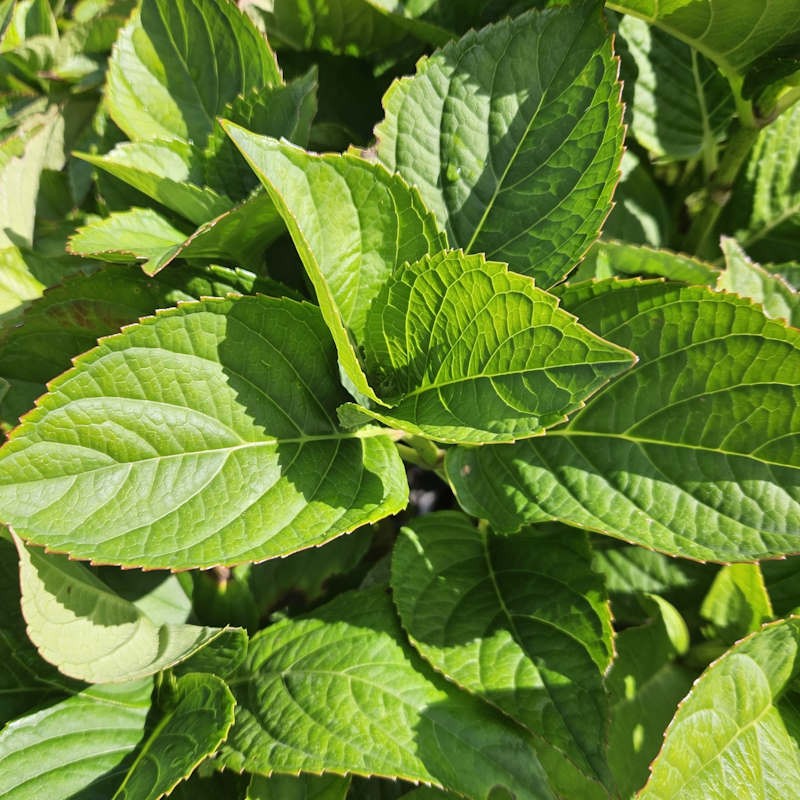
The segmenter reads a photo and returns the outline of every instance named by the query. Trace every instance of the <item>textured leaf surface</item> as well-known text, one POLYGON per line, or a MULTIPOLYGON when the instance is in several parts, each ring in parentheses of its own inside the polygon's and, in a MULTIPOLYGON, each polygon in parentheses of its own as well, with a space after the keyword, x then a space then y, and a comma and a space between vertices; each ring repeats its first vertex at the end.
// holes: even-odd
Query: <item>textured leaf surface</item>
POLYGON ((350 786, 350 779, 335 775, 315 775, 301 774, 297 776, 289 775, 277 775, 267 778, 256 775, 252 780, 248 789, 246 800, 345 800, 350 786))
POLYGON ((349 378, 363 395, 376 399, 365 377, 351 338, 361 344, 368 310, 395 269, 401 265, 442 249, 446 243, 434 220, 415 192, 411 191, 399 177, 391 176, 381 167, 350 155, 315 156, 287 143, 256 135, 234 125, 227 125, 226 130, 264 184, 289 231, 315 289, 322 312, 336 342, 340 361, 349 378))
POLYGON ((115 790, 126 771, 124 759, 133 752, 144 733, 146 717, 150 708, 152 678, 131 684, 109 687, 99 686, 91 687, 61 702, 23 717, 6 726, 0 733, 0 796, 7 800, 40 800, 46 798, 65 800, 78 796, 87 800, 106 800, 115 790))
POLYGON ((142 744, 119 789, 114 795, 113 800, 156 800, 168 793, 181 781, 189 775, 200 762, 217 749, 233 723, 234 715, 234 698, 226 684, 214 675, 189 674, 178 679, 169 700, 170 704, 156 724, 147 740, 142 744))
POLYGON ((621 104, 610 40, 594 3, 579 2, 570 7, 528 13, 469 34, 419 62, 416 75, 394 83, 383 100, 387 118, 376 129, 379 159, 392 171, 397 171, 419 191, 446 230, 451 244, 508 263, 513 270, 531 275, 546 289, 565 276, 596 237, 608 212, 622 152, 621 104))
POLYGON ((348 398, 338 383, 333 344, 316 307, 284 299, 244 298, 189 303, 126 329, 80 359, 77 366, 51 385, 51 391, 4 448, 0 512, 23 538, 84 558, 125 565, 176 568, 260 560, 315 545, 403 508, 407 498, 405 474, 393 443, 384 436, 345 433, 334 422, 336 407, 348 398))
POLYGON ((591 570, 589 549, 582 534, 561 529, 550 535, 531 529, 508 538, 477 530, 466 516, 452 512, 442 512, 415 519, 396 543, 392 564, 392 587, 402 623, 416 648, 434 667, 458 685, 486 699, 526 726, 536 737, 535 748, 557 797, 607 798, 610 778, 604 755, 607 717, 603 677, 613 653, 610 609, 605 599, 601 578, 591 570))
POLYGON ((264 39, 249 19, 227 0, 143 0, 141 8, 121 32, 109 63, 106 99, 112 120, 134 141, 161 137, 183 139, 202 147, 213 129, 216 116, 238 95, 253 89, 280 85, 282 81, 274 57, 264 39))
POLYGON ((630 797, 646 783, 649 765, 658 752, 663 740, 663 734, 680 701, 690 690, 695 673, 681 664, 678 658, 685 654, 689 639, 687 629, 678 612, 662 599, 652 595, 648 602, 649 620, 646 624, 626 629, 618 634, 615 644, 617 655, 607 678, 607 685, 612 705, 608 747, 608 759, 622 797, 630 797))
POLYGON ((767 316, 785 320, 796 327, 800 327, 800 296, 781 275, 769 272, 760 265, 751 260, 734 239, 723 237, 720 242, 725 258, 725 270, 721 273, 717 282, 717 288, 747 297, 761 304, 767 316))
POLYGON ((201 224, 229 210, 232 204, 230 199, 203 185, 204 173, 203 165, 199 157, 188 144, 177 140, 167 141, 122 142, 107 154, 98 156, 78 154, 80 158, 106 171, 137 189, 164 206, 196 224, 201 224))
POLYGON ((781 703, 781 696, 796 677, 799 669, 800 620, 793 618, 767 627, 739 643, 706 670, 678 710, 667 731, 663 748, 653 765, 651 778, 641 796, 642 800, 706 800, 711 797, 729 800, 776 800, 794 795, 800 776, 800 753, 791 731, 796 730, 797 710, 781 703))
POLYGON ((730 199, 721 217, 720 232, 733 235, 750 256, 764 263, 796 260, 800 238, 800 104, 796 104, 761 132, 750 154, 748 161, 737 177, 730 199))
POLYGON ((220 753, 223 764, 259 773, 295 773, 300 770, 396 777, 431 783, 477 800, 485 800, 505 791, 519 799, 552 798, 526 732, 481 701, 464 693, 434 674, 404 641, 391 601, 381 588, 341 596, 309 617, 277 624, 253 638, 242 679, 232 682, 238 705, 236 723, 220 753))
POLYGON ((599 395, 564 426, 539 439, 472 450, 460 448, 448 453, 446 468, 463 507, 476 516, 487 518, 500 530, 514 530, 523 523, 558 519, 670 553, 703 560, 748 560, 800 551, 800 466, 798 401, 800 397, 800 332, 768 319, 750 302, 702 288, 656 282, 610 281, 575 285, 563 292, 562 303, 590 328, 637 353, 641 361, 599 395))
POLYGON ((398 270, 375 300, 367 320, 365 344, 368 379, 383 400, 393 403, 391 410, 368 412, 388 424, 446 442, 475 442, 508 441, 541 433, 543 429, 561 421, 602 385, 634 362, 632 354, 600 339, 580 325, 574 317, 560 309, 554 297, 535 287, 531 279, 508 271, 505 265, 453 251, 432 256, 398 270))
POLYGON ((611 0, 607 4, 610 8, 635 15, 659 27, 694 47, 718 64, 725 73, 743 74, 754 61, 778 47, 787 48, 800 46, 800 20, 794 0, 749 0, 745 4, 722 0, 611 0))
POLYGON ((683 42, 635 17, 625 16, 619 22, 618 33, 621 37, 622 77, 625 88, 623 95, 630 110, 631 130, 637 140, 655 155, 672 159, 689 159, 702 155, 705 150, 712 150, 723 139, 734 113, 734 103, 729 84, 712 63, 683 42))
POLYGON ((44 553, 38 548, 28 549, 17 539, 20 562, 20 579, 23 613, 27 622, 28 634, 42 656, 68 676, 91 683, 110 683, 136 680, 170 667, 190 656, 221 633, 218 629, 182 624, 156 625, 135 606, 112 591, 87 568, 62 556, 44 553))

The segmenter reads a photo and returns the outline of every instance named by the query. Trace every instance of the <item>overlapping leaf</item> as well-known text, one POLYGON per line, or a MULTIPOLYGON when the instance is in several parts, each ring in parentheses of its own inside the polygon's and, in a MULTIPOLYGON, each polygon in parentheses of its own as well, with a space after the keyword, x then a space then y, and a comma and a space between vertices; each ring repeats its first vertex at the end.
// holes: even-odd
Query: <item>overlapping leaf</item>
POLYGON ((376 128, 379 160, 419 189, 421 196, 446 230, 451 244, 508 263, 513 270, 534 276, 544 288, 561 281, 596 237, 608 212, 622 152, 621 105, 610 41, 595 3, 580 2, 569 6, 528 13, 469 34, 419 62, 416 75, 393 84, 383 101, 387 118, 376 128))
POLYGON ((600 339, 581 326, 573 316, 560 309, 554 297, 535 287, 531 279, 508 271, 505 265, 453 251, 426 258, 399 270, 378 295, 368 316, 364 340, 368 378, 381 398, 395 405, 392 409, 368 412, 386 423, 442 441, 475 443, 512 440, 538 434, 581 406, 585 398, 633 362, 633 354, 600 339))
POLYGON ((287 143, 256 135, 234 125, 227 125, 226 130, 264 184, 292 237, 315 289, 322 312, 336 342, 340 363, 360 394, 378 400, 363 373, 353 342, 362 343, 367 313, 382 287, 397 267, 443 249, 445 241, 434 220, 415 192, 411 191, 399 177, 391 176, 381 167, 350 155, 315 156, 287 143))
POLYGON ((336 407, 348 398, 339 384, 333 344, 316 307, 284 299, 244 298, 189 303, 161 314, 106 340, 50 386, 52 390, 5 445, 0 490, 0 515, 25 539, 84 558, 124 565, 182 568, 265 559, 314 545, 403 508, 407 497, 406 477, 392 442, 377 431, 343 432, 334 420, 336 407))
POLYGON ((250 784, 245 800, 343 800, 347 798, 350 785, 350 779, 335 775, 310 775, 301 773, 297 776, 285 775, 274 775, 269 778, 254 776, 250 784))
POLYGON ((795 617, 767 627, 739 643, 706 670, 679 708, 667 731, 663 748, 653 765, 651 778, 640 796, 643 800, 705 800, 710 797, 779 798, 793 796, 800 779, 800 754, 796 738, 800 717, 795 701, 786 696, 799 671, 800 621, 795 617))
POLYGON ((264 39, 249 19, 227 0, 143 0, 141 7, 121 32, 110 60, 106 98, 110 114, 119 127, 134 141, 161 137, 183 139, 202 148, 213 129, 216 116, 239 95, 253 89, 280 85, 282 81, 273 55, 264 39))
POLYGON ((563 292, 562 302, 590 328, 639 354, 639 364, 607 388, 564 426, 537 440, 527 440, 510 447, 459 448, 449 453, 446 468, 464 509, 492 521, 499 530, 514 530, 524 523, 555 518, 673 554, 704 560, 750 560, 800 551, 800 414, 800 332, 767 318, 751 302, 698 287, 683 287, 660 282, 608 281, 577 285, 563 292))
POLYGON ((477 530, 466 516, 448 511, 416 519, 396 543, 392 565, 392 586, 401 621, 416 648, 438 670, 458 685, 489 701, 523 724, 535 735, 535 748, 557 797, 607 798, 610 775, 604 756, 607 712, 602 675, 610 665, 613 648, 610 611, 604 596, 601 577, 591 571, 589 547, 577 531, 569 541, 563 528, 551 534, 531 529, 508 538, 477 530))
POLYGON ((485 800, 504 792, 521 800, 553 798, 525 731, 484 703, 437 677, 403 641, 390 598, 379 588, 343 595, 309 617, 277 624, 253 638, 242 679, 231 684, 238 702, 236 722, 219 756, 224 765, 263 774, 305 771, 400 777, 444 787, 476 800, 485 800))

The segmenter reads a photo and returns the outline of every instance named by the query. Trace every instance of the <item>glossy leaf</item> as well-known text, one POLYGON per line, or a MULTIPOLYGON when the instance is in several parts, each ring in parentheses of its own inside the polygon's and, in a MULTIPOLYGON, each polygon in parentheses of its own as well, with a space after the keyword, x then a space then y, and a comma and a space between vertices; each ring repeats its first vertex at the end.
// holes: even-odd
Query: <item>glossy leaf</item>
POLYGON ((234 698, 227 686, 219 677, 207 674, 190 674, 177 679, 169 697, 169 707, 165 710, 147 740, 142 743, 113 800, 157 800, 170 792, 181 781, 190 775, 198 764, 217 749, 233 723, 234 715, 234 698))
POLYGON ((669 159, 688 160, 712 151, 724 140, 734 112, 734 99, 729 85, 714 64, 680 40, 640 19, 625 15, 619 22, 617 31, 622 40, 619 45, 622 57, 621 73, 625 88, 623 93, 630 112, 631 131, 637 140, 656 156, 669 159))
POLYGON ((416 649, 438 670, 455 683, 490 702, 527 727, 535 735, 535 749, 557 797, 607 798, 610 776, 604 755, 607 714, 603 678, 613 654, 610 612, 599 576, 590 569, 590 552, 584 537, 575 531, 570 541, 564 528, 549 534, 532 528, 508 538, 477 530, 465 515, 443 511, 413 520, 398 540, 392 560, 392 586, 401 621, 416 649))
POLYGON ((247 792, 246 800, 346 800, 351 779, 333 775, 311 775, 302 773, 296 776, 288 775, 274 775, 268 778, 257 775, 253 777, 247 792))
POLYGON ((145 732, 145 724, 150 705, 152 678, 130 684, 90 687, 60 702, 32 713, 15 721, 0 731, 0 796, 7 800, 68 800, 77 796, 90 800, 107 800, 119 784, 126 771, 125 759, 134 751, 145 732))
POLYGON ((799 673, 798 646, 800 642, 800 624, 795 617, 769 626, 739 643, 706 670, 681 705, 667 730, 663 748, 653 764, 651 777, 640 797, 644 800, 705 800, 709 797, 750 799, 787 797, 793 794, 800 778, 800 752, 792 732, 798 724, 797 710, 781 701, 781 696, 799 673))
POLYGON ((419 189, 423 199, 446 230, 451 244, 470 252, 484 252, 488 258, 508 262, 512 270, 534 276, 544 289, 562 280, 597 236, 610 207, 622 151, 622 114, 610 41, 595 3, 581 3, 525 14, 470 33, 418 63, 416 75, 396 82, 383 98, 387 117, 376 129, 379 160, 419 189))
POLYGON ((216 116, 239 95, 254 89, 276 86, 282 83, 275 59, 267 43, 248 18, 227 0, 143 0, 140 8, 121 32, 109 63, 106 100, 111 117, 130 139, 177 138, 203 146, 214 127, 216 116))
POLYGON ((365 344, 368 378, 382 399, 393 404, 391 410, 367 412, 390 425, 445 442, 471 442, 511 441, 541 433, 545 428, 562 421, 602 385, 633 363, 634 355, 596 337, 560 308, 555 298, 534 286, 532 279, 508 271, 505 265, 452 251, 418 261, 397 271, 376 299, 366 321, 365 344))
POLYGON ((16 542, 20 560, 20 579, 23 613, 27 622, 28 634, 44 659, 58 667, 63 674, 90 683, 108 683, 138 680, 170 667, 187 658, 219 635, 221 631, 196 625, 174 624, 156 625, 134 605, 115 594, 87 568, 62 556, 44 553, 37 548, 28 549, 17 538, 16 542))
POLYGON ((350 155, 315 156, 289 144, 251 133, 228 123, 226 130, 263 183, 288 229, 316 291, 323 315, 333 334, 342 367, 359 392, 374 400, 378 399, 367 382, 353 344, 362 343, 368 310, 395 269, 405 263, 442 249, 445 241, 434 220, 415 192, 411 191, 399 177, 391 176, 381 167, 350 155))
POLYGON ((81 558, 133 566, 184 568, 261 560, 315 545, 401 509, 408 499, 404 471, 391 441, 376 430, 346 433, 334 421, 336 407, 348 398, 338 383, 333 344, 316 307, 284 299, 244 298, 188 303, 128 328, 79 359, 75 368, 51 384, 51 390, 2 450, 0 512, 23 538, 81 558), (58 421, 79 419, 76 428, 58 421))
POLYGON ((531 747, 530 736, 485 703, 466 694, 435 675, 403 640, 391 601, 382 589, 345 594, 305 618, 276 624, 253 638, 242 678, 232 684, 238 702, 236 723, 219 756, 226 767, 263 774, 305 771, 399 777, 449 788, 459 794, 481 800, 504 791, 521 800, 553 797, 531 747))
POLYGON ((784 278, 777 274, 769 272, 760 265, 752 261, 733 238, 723 237, 721 242, 726 268, 720 275, 717 284, 717 288, 747 297, 761 304, 767 316, 784 320, 796 327, 800 327, 800 294, 792 288, 784 278))
POLYGON ((748 301, 703 288, 634 280, 579 284, 563 291, 562 304, 592 329, 638 354, 640 361, 563 426, 540 439, 471 450, 460 448, 448 453, 446 468, 463 508, 490 521, 500 530, 514 530, 524 523, 556 519, 676 555, 703 560, 750 560, 800 551, 797 529, 800 518, 800 454, 797 449, 800 370, 800 332, 768 319, 748 301))
POLYGON ((765 263, 796 260, 800 238, 800 104, 796 104, 760 133, 745 165, 737 177, 729 200, 722 215, 719 230, 734 237, 751 257, 765 263))

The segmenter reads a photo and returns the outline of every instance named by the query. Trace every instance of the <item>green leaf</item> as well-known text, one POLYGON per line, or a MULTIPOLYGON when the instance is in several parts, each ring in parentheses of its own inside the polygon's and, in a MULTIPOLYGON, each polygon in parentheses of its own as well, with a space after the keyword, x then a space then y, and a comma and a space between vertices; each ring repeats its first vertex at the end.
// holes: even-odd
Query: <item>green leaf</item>
POLYGON ((268 778, 254 775, 247 792, 246 800, 345 800, 350 786, 350 779, 334 775, 315 775, 301 774, 296 776, 290 775, 274 775, 268 778))
POLYGON ((688 160, 713 151, 724 139, 735 110, 731 87, 714 65, 692 48, 665 32, 635 17, 624 16, 617 27, 618 43, 622 58, 621 71, 624 87, 623 95, 630 113, 631 130, 637 141, 657 157, 679 160, 688 160))
POLYGON ((567 274, 597 236, 610 207, 622 152, 622 111, 611 44, 595 2, 579 2, 567 7, 530 12, 471 33, 418 62, 416 75, 396 82, 383 98, 387 117, 376 129, 379 160, 416 187, 447 233, 450 243, 469 252, 485 252, 487 258, 508 262, 512 270, 534 276, 543 289, 553 285, 567 274))
POLYGON ((397 777, 448 788, 463 796, 483 800, 508 793, 520 800, 552 797, 526 732, 480 700, 458 690, 431 671, 405 643, 390 598, 380 589, 344 594, 306 618, 277 623, 253 638, 241 678, 231 683, 238 702, 236 722, 219 756, 224 766, 264 774, 305 771, 397 777))
POLYGON ((364 339, 368 379, 382 399, 395 405, 391 410, 367 412, 387 424, 444 442, 480 442, 507 441, 540 434, 543 429, 562 421, 611 378, 632 364, 635 356, 600 339, 559 308, 556 298, 535 287, 532 279, 508 271, 506 265, 451 251, 421 260, 398 270, 375 300, 368 317, 364 339))
POLYGON ((392 563, 392 588, 402 623, 415 647, 435 668, 458 685, 492 703, 533 732, 536 752, 549 778, 556 797, 607 798, 610 776, 604 754, 607 716, 603 678, 613 655, 611 616, 600 577, 592 571, 586 537, 576 532, 568 539, 564 528, 550 533, 530 529, 508 538, 475 529, 466 515, 442 512, 415 519, 397 540, 392 563))
POLYGON ((216 116, 239 95, 253 90, 278 86, 282 81, 275 59, 267 43, 248 18, 229 0, 143 0, 141 7, 120 34, 109 62, 106 100, 111 118, 133 141, 155 138, 178 138, 203 147, 214 126, 216 116))
POLYGON ((368 310, 395 269, 401 265, 442 249, 447 245, 435 222, 416 194, 398 176, 391 176, 381 167, 350 155, 315 156, 289 144, 251 133, 237 126, 225 124, 226 130, 265 186, 289 231, 315 289, 324 318, 333 334, 342 368, 359 393, 379 403, 366 378, 352 341, 362 344, 368 310))
POLYGON ((734 239, 722 236, 721 247, 725 258, 726 268, 720 275, 717 284, 717 288, 749 298, 761 304, 767 316, 784 320, 796 327, 800 327, 800 295, 780 275, 769 272, 760 265, 751 260, 734 239))
POLYGON ((800 571, 800 558, 795 557, 777 561, 765 561, 760 566, 769 597, 776 617, 787 616, 791 613, 796 613, 800 606, 800 583, 798 579, 798 571, 800 571))
POLYGON ((618 634, 615 644, 617 656, 607 678, 607 685, 612 704, 608 749, 608 758, 622 797, 630 797, 646 782, 649 765, 662 743, 663 733, 681 700, 690 690, 695 674, 679 662, 679 657, 685 654, 688 643, 688 631, 678 612, 661 598, 654 595, 649 598, 650 621, 643 625, 625 629, 618 634))
POLYGON ((20 250, 16 247, 0 248, 0 315, 5 315, 9 312, 14 310, 27 300, 33 299, 41 295, 44 285, 31 272, 20 250))
POLYGON ((657 276, 694 285, 715 286, 720 275, 720 271, 710 264, 693 257, 663 249, 656 249, 621 241, 601 239, 593 245, 584 261, 569 281, 576 282, 592 278, 601 280, 609 277, 639 275, 646 276, 657 276))
POLYGON ((797 104, 761 131, 750 153, 749 159, 735 181, 731 196, 721 216, 719 231, 734 237, 750 256, 762 262, 796 261, 800 236, 800 104, 797 104))
POLYGON ((652 766, 651 778, 640 796, 642 800, 705 800, 712 796, 746 799, 791 797, 800 779, 800 754, 793 733, 799 720, 797 710, 781 701, 781 696, 799 673, 798 644, 800 640, 800 620, 793 618, 768 626, 739 643, 706 670, 679 708, 666 733, 663 748, 652 766))
POLYGON ((231 208, 233 202, 203 184, 204 176, 203 163, 191 146, 178 140, 127 142, 119 144, 107 154, 99 156, 77 153, 78 157, 104 170, 137 189, 167 208, 198 225, 218 216, 231 208))
POLYGON ((112 683, 138 680, 170 667, 189 657, 221 633, 218 629, 182 624, 156 625, 134 605, 115 594, 85 566, 54 554, 47 555, 37 548, 28 549, 17 538, 16 542, 20 558, 20 579, 23 611, 29 636, 44 659, 53 664, 65 675, 91 683, 112 683))
POLYGON ((744 4, 723 0, 608 0, 607 6, 618 11, 635 15, 687 43, 713 61, 726 73, 732 75, 743 75, 754 61, 774 49, 800 45, 800 20, 794 0, 749 0, 744 4))
POLYGON ((234 698, 226 684, 214 675, 189 674, 178 679, 169 697, 169 705, 140 749, 112 800, 157 800, 170 792, 179 782, 188 777, 199 763, 215 751, 225 738, 234 720, 234 698))
POLYGON ((702 617, 713 625, 713 633, 729 645, 750 633, 757 631, 763 623, 773 618, 773 610, 761 570, 758 564, 732 564, 721 568, 702 604, 700 611, 702 617))
POLYGON ((5 800, 68 800, 79 796, 83 800, 108 800, 126 771, 125 761, 135 749, 145 733, 145 722, 150 706, 152 678, 130 684, 90 687, 63 701, 25 716, 6 726, 0 733, 0 796, 5 800))
POLYGON ((313 546, 402 509, 408 500, 405 473, 392 441, 375 430, 347 433, 335 423, 335 409, 348 398, 338 382, 334 345, 316 307, 285 299, 244 297, 187 303, 128 328, 77 360, 76 367, 52 383, 51 390, 1 450, 0 518, 7 518, 22 538, 83 558, 123 565, 175 569, 261 560, 313 546), (64 424, 80 418, 81 425, 64 424))
POLYGON ((655 282, 611 281, 575 285, 563 291, 562 304, 592 329, 639 354, 640 362, 596 397, 566 425, 541 438, 521 441, 511 447, 458 448, 447 453, 446 468, 463 508, 476 516, 489 519, 499 531, 515 530, 524 523, 556 519, 669 553, 699 560, 742 561, 800 551, 800 454, 797 450, 800 394, 800 332, 767 318, 748 301, 702 288, 655 282))

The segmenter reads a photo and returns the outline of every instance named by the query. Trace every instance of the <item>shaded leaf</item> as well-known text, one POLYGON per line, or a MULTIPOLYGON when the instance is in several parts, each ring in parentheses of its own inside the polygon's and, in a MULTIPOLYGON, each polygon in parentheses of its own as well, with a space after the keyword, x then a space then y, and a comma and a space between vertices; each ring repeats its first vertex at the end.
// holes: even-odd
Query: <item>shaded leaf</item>
POLYGON ((499 530, 515 530, 523 523, 557 519, 669 553, 702 560, 750 560, 800 551, 797 527, 800 516, 799 432, 800 332, 768 319, 751 302, 703 288, 634 280, 579 284, 564 290, 561 302, 590 328, 639 354, 639 363, 600 394, 564 426, 539 439, 472 450, 460 448, 448 452, 446 467, 461 504, 470 513, 490 520, 499 530))
POLYGON ((442 441, 475 443, 512 440, 534 435, 563 420, 611 378, 633 363, 633 355, 600 339, 559 308, 555 298, 534 286, 532 279, 508 271, 505 265, 451 250, 400 268, 378 295, 367 318, 365 344, 368 379, 382 399, 394 405, 390 410, 368 412, 386 424, 442 441))
POLYGON ((679 800, 704 800, 711 796, 736 797, 745 800, 760 798, 783 798, 793 794, 800 778, 800 753, 792 734, 799 722, 796 708, 781 703, 781 696, 796 677, 799 667, 800 620, 792 618, 766 627, 736 645, 705 671, 681 705, 667 730, 662 750, 653 764, 651 777, 641 796, 642 800, 679 800))
POLYGON ((405 474, 393 443, 378 430, 344 433, 334 420, 336 407, 348 398, 338 383, 333 344, 316 307, 285 299, 244 297, 191 303, 161 313, 108 338, 51 385, 51 390, 2 450, 0 517, 8 519, 21 537, 77 557, 118 564, 156 568, 183 568, 261 560, 312 546, 399 510, 408 501, 405 474), (79 427, 57 422, 81 418, 79 427))
POLYGON ((343 800, 347 797, 351 779, 333 775, 310 775, 302 774, 296 776, 288 775, 274 775, 268 778, 255 775, 252 779, 247 793, 246 800, 343 800))
POLYGON ((605 758, 606 708, 603 678, 613 655, 611 617, 600 577, 591 570, 589 549, 581 533, 567 539, 564 528, 548 534, 532 528, 508 538, 477 530, 466 515, 444 511, 413 520, 398 540, 392 560, 392 588, 402 623, 415 647, 435 668, 458 685, 492 703, 533 732, 536 752, 558 797, 607 798, 610 775, 605 758))
POLYGON ((224 765, 257 773, 295 773, 299 770, 396 777, 452 788, 456 793, 480 800, 504 791, 522 800, 553 797, 532 750, 528 734, 481 701, 462 692, 435 675, 403 640, 390 599, 381 588, 365 592, 345 594, 307 617, 276 624, 253 638, 242 678, 232 684, 238 703, 236 723, 219 756, 224 765), (320 695, 329 701, 320 705, 320 695))
POLYGON ((379 160, 416 187, 447 233, 451 245, 508 263, 513 270, 534 276, 544 289, 565 277, 597 236, 610 207, 622 151, 621 107, 614 59, 603 21, 594 3, 582 3, 530 13, 470 33, 417 63, 417 74, 394 83, 383 100, 387 118, 376 128, 379 160))

